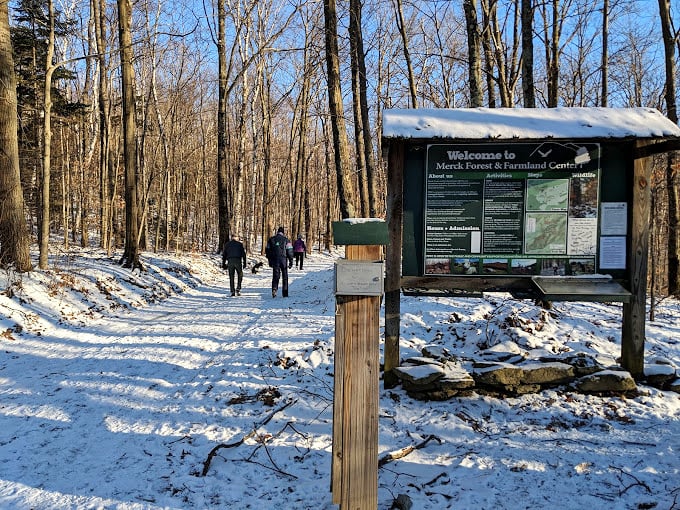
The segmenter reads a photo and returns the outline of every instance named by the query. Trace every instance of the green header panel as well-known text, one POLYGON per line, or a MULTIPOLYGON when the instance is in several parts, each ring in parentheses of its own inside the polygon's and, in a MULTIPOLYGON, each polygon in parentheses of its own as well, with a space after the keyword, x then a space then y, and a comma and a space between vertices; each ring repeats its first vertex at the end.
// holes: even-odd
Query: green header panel
POLYGON ((387 245, 389 242, 389 237, 387 224, 384 220, 362 219, 351 219, 347 221, 338 221, 332 223, 334 244, 339 245, 387 245))

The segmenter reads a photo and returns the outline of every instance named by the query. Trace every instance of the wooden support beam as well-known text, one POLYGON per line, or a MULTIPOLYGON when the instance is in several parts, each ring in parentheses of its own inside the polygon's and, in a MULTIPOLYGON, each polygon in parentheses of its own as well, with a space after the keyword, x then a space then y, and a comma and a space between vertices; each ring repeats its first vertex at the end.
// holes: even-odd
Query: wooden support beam
POLYGON ((389 240, 386 250, 385 311, 384 368, 383 384, 385 388, 394 388, 399 382, 392 370, 400 365, 399 341, 400 335, 400 307, 402 252, 403 238, 403 194, 405 147, 404 141, 390 141, 388 157, 387 180, 388 184, 387 205, 387 217, 389 240))
POLYGON ((633 158, 636 159, 647 158, 654 155, 674 151, 680 151, 680 140, 674 138, 655 143, 646 142, 648 143, 638 143, 635 148, 633 154, 633 158))
MULTIPOLYGON (((630 302, 623 304, 622 335, 622 366, 636 379, 644 378, 644 353, 646 314, 646 298, 650 211, 651 207, 651 158, 633 160, 632 206, 629 215, 631 224, 630 229, 630 247, 628 252, 630 272, 630 291, 632 295, 630 302)), ((649 142, 637 142, 636 151, 641 152, 649 142)))

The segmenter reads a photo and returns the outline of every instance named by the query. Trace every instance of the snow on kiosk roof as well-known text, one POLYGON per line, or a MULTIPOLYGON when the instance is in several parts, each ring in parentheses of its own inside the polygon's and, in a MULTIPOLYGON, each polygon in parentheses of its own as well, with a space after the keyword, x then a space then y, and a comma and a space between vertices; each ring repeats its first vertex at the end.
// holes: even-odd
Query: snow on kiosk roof
POLYGON ((383 111, 383 138, 408 139, 435 139, 439 138, 472 140, 487 139, 568 139, 599 138, 608 139, 661 138, 680 138, 680 128, 657 110, 650 108, 608 108, 565 107, 561 108, 488 108, 453 109, 387 109, 383 111))

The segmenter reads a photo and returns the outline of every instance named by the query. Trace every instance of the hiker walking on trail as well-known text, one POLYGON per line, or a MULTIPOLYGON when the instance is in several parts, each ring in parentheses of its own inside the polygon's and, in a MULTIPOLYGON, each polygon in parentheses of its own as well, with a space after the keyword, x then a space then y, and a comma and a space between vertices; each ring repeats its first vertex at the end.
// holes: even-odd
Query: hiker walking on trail
POLYGON ((306 247, 301 235, 298 235, 297 240, 293 243, 293 247, 295 263, 296 269, 303 270, 303 262, 305 257, 306 247))
POLYGON ((282 297, 288 297, 288 269, 292 268, 293 260, 293 248, 289 239, 285 236, 284 227, 280 226, 277 231, 277 234, 269 239, 265 251, 269 264, 273 268, 272 287, 272 298, 276 297, 280 280, 282 280, 282 297))
POLYGON ((222 268, 228 270, 230 285, 231 296, 240 295, 243 277, 243 269, 247 263, 246 252, 244 246, 239 240, 237 234, 232 234, 231 240, 225 243, 222 254, 222 268), (235 272, 237 275, 237 285, 234 284, 235 272))

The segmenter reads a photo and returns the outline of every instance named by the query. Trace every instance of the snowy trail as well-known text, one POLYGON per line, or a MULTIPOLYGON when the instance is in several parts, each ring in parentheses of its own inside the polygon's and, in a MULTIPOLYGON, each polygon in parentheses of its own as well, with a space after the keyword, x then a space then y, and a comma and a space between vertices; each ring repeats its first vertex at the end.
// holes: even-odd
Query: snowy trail
MULTIPOLYGON (((25 280, 24 301, 0 295, 1 342, 0 383, 0 510, 165 509, 335 510, 329 490, 331 455, 334 319, 333 256, 316 254, 307 260, 304 271, 290 271, 290 298, 270 298, 271 270, 245 274, 242 297, 229 297, 228 276, 217 268, 215 257, 149 258, 144 277, 125 272, 112 260, 103 265, 99 254, 78 259, 80 271, 69 285, 60 272, 36 273, 25 280), (106 318, 63 319, 93 308, 105 311, 106 318), (202 477, 209 453, 219 444, 238 446, 220 449, 202 477), (110 301, 102 287, 118 288, 110 301), (165 291, 170 284, 185 290, 178 294, 165 291), (156 304, 140 304, 169 295, 156 304)), ((675 508, 680 500, 680 399, 677 394, 646 387, 637 398, 603 397, 578 394, 562 387, 504 400, 479 394, 438 402, 413 401, 401 388, 386 390, 380 385, 379 456, 434 438, 425 447, 379 469, 379 510, 390 510, 397 495, 406 493, 418 510, 558 508, 566 510, 597 509, 675 508)), ((620 309, 606 304, 560 304, 530 336, 521 328, 507 327, 507 318, 519 318, 533 326, 543 314, 531 304, 493 295, 483 299, 402 298, 401 357, 419 356, 424 345, 437 344, 458 353, 479 354, 479 342, 499 337, 540 353, 574 349, 614 358, 619 352, 620 309)), ((672 301, 648 327, 647 349, 677 363, 680 308, 672 301)))
MULTIPOLYGON (((15 465, 12 474, 0 468, 0 502, 23 501, 16 508, 45 508, 45 491, 57 494, 68 486, 72 507, 163 507, 177 503, 177 493, 211 481, 195 476, 212 446, 244 436, 270 409, 255 397, 264 388, 276 385, 285 393, 285 384, 270 368, 281 352, 300 357, 299 346, 309 341, 310 352, 315 339, 326 338, 333 326, 333 297, 327 260, 316 264, 310 259, 304 271, 290 270, 290 298, 271 298, 271 270, 256 274, 245 272, 242 297, 229 297, 228 275, 170 298, 158 304, 110 318, 92 321, 74 339, 72 330, 55 328, 44 335, 23 342, 16 355, 17 363, 0 373, 0 380, 14 380, 13 388, 0 387, 5 419, 30 420, 21 437, 0 437, 0 465, 15 465), (35 373, 30 367, 33 357, 51 357, 55 351, 65 358, 54 359, 50 373, 35 373), (244 405, 229 405, 230 400, 242 398, 244 405), (91 478, 98 480, 97 487, 86 486, 91 478), (157 501, 158 494, 167 494, 168 501, 157 501), (42 440, 48 428, 50 441, 42 440)), ((188 507, 209 508, 228 500, 223 487, 201 488, 202 495, 188 507), (202 500, 206 493, 212 501, 202 500)), ((250 480, 246 470, 243 478, 235 478, 234 501, 240 501, 249 484, 258 484, 263 480, 250 480)), ((303 417, 305 413, 299 408, 291 412, 303 417)), ((319 413, 328 405, 322 401, 319 413)), ((266 476, 276 476, 270 469, 266 476)))

